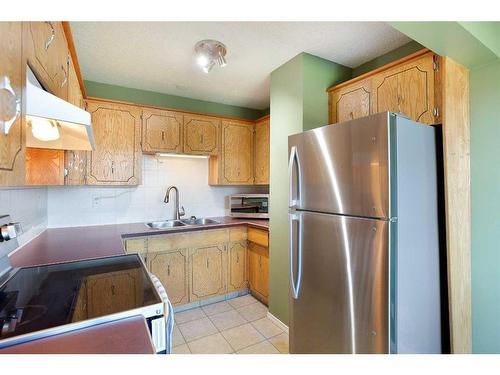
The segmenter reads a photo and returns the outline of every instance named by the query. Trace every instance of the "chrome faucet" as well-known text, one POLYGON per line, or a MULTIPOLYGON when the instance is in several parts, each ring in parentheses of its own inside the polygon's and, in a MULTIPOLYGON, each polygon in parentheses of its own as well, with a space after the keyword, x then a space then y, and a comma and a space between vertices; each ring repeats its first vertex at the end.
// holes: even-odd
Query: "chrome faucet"
POLYGON ((174 205, 175 205, 174 210, 174 220, 180 220, 180 217, 185 215, 185 211, 183 206, 182 205, 180 209, 179 206, 179 192, 177 187, 175 186, 169 186, 167 190, 164 200, 164 203, 169 203, 170 196, 170 192, 173 188, 174 189, 176 193, 176 197, 174 205))

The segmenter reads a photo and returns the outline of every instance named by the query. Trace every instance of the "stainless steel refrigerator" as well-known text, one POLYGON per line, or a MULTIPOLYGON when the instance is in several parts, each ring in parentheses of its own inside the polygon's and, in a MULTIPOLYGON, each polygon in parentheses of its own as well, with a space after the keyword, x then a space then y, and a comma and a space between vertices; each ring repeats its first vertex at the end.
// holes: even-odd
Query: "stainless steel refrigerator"
POLYGON ((289 137, 289 205, 290 345, 290 353, 441 353, 440 285, 436 137, 435 129, 393 113, 385 112, 359 119, 306 131, 289 137))

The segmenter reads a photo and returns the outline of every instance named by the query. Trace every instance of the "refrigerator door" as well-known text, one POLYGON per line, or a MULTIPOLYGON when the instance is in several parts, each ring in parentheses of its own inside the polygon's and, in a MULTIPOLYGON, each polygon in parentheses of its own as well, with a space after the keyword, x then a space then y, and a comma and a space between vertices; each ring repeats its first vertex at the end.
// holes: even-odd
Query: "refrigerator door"
POLYGON ((289 151, 290 207, 296 209, 366 217, 389 218, 389 146, 388 137, 390 113, 386 112, 347 122, 318 128, 289 137, 289 151))
POLYGON ((291 214, 290 276, 292 288, 290 299, 290 353, 387 353, 389 344, 388 329, 388 222, 383 220, 358 218, 336 215, 298 211, 291 214))

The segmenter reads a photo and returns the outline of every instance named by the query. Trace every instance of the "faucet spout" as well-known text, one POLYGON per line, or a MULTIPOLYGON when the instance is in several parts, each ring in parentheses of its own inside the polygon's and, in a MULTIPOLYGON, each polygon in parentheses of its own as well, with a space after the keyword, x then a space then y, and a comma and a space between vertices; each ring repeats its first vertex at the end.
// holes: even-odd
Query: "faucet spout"
POLYGON ((164 203, 169 203, 170 199, 170 194, 171 190, 175 190, 176 196, 175 194, 174 209, 174 220, 180 220, 180 217, 184 215, 185 214, 183 206, 181 211, 179 208, 179 191, 177 187, 175 186, 169 186, 167 190, 164 200, 164 203))

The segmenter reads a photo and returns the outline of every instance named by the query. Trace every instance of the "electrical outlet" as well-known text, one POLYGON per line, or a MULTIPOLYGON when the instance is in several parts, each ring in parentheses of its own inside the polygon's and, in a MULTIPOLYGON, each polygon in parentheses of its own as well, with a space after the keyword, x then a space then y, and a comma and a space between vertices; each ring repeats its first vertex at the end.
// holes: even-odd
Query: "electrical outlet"
POLYGON ((95 208, 100 206, 101 200, 100 196, 98 195, 92 195, 92 207, 95 208))

